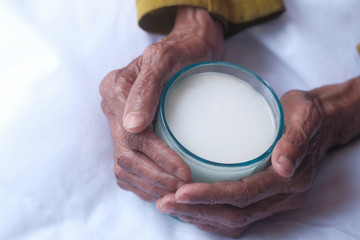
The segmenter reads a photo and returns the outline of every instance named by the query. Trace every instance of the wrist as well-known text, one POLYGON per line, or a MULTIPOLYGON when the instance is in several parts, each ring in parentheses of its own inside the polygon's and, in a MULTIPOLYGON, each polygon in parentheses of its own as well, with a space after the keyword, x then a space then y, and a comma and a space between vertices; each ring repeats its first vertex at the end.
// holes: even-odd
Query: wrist
POLYGON ((175 35, 179 34, 183 35, 188 33, 190 37, 196 37, 201 39, 206 46, 208 54, 208 60, 219 60, 223 58, 224 52, 224 34, 222 24, 211 16, 207 10, 202 8, 187 6, 179 6, 178 9, 174 27, 170 35, 175 35))

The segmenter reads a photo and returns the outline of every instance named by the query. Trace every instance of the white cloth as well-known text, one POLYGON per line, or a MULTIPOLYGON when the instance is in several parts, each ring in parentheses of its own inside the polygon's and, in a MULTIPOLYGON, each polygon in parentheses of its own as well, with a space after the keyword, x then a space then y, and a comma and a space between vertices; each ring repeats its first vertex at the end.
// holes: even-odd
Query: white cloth
MULTIPOLYGON (((199 230, 191 225, 182 223, 158 212, 153 203, 144 202, 134 195, 117 187, 112 168, 112 144, 108 123, 100 108, 100 98, 98 86, 103 76, 110 70, 123 67, 142 52, 147 45, 158 40, 161 36, 144 33, 137 25, 134 1, 114 0, 103 1, 67 0, 51 0, 18 1, 2 0, 0 4, 0 218, 0 239, 154 239, 159 240, 198 239, 223 239, 227 238, 199 230)), ((320 85, 343 81, 360 74, 360 61, 355 48, 360 39, 360 0, 339 1, 335 0, 286 0, 287 12, 278 19, 239 34, 226 42, 227 54, 225 60, 242 65, 256 72, 271 84, 280 96, 291 88, 309 89, 320 85)), ((304 207, 293 212, 276 216, 257 223, 245 234, 244 239, 360 239, 360 173, 360 140, 327 155, 304 207)))

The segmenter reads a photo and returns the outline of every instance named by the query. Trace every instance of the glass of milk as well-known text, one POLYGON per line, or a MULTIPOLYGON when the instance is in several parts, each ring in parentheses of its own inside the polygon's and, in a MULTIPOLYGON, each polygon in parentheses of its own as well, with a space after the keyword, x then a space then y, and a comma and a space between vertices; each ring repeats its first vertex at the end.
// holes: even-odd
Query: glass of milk
POLYGON ((180 156, 190 167, 194 182, 212 182, 232 180, 236 180, 262 170, 267 166, 273 149, 282 134, 284 125, 283 111, 279 99, 271 87, 256 74, 240 66, 224 62, 213 61, 215 62, 204 62, 191 65, 174 75, 164 88, 160 99, 159 108, 155 129, 155 133, 173 149, 177 152, 180 156))

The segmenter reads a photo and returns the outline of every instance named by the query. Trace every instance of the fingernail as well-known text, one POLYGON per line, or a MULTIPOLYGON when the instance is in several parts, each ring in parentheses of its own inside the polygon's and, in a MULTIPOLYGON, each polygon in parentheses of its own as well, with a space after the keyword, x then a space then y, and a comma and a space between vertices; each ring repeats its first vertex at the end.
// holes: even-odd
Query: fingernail
POLYGON ((165 204, 161 204, 159 208, 159 211, 165 213, 169 213, 174 212, 174 208, 175 209, 173 205, 169 203, 163 203, 165 204))
POLYGON ((180 203, 185 204, 190 202, 186 199, 177 199, 176 202, 178 203, 180 203))
POLYGON ((278 162, 283 169, 286 176, 284 177, 289 177, 293 176, 294 172, 294 168, 292 162, 286 157, 282 155, 281 155, 278 160, 278 162))
POLYGON ((179 196, 175 194, 175 201, 178 203, 183 203, 187 204, 185 203, 190 203, 189 199, 184 195, 181 195, 179 196))
POLYGON ((146 117, 144 113, 140 112, 129 112, 124 119, 123 125, 125 128, 130 129, 136 128, 140 126, 146 122, 146 117))

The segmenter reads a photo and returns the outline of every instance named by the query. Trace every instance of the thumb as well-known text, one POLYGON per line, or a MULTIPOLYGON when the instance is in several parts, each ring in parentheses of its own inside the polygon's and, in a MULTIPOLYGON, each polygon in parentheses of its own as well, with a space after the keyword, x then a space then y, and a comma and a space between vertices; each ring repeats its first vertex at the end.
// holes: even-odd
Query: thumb
POLYGON ((308 138, 304 134, 304 133, 299 126, 289 125, 281 139, 277 143, 273 151, 271 160, 275 171, 281 176, 287 178, 292 176, 302 161, 307 151, 308 147, 308 138))
POLYGON ((282 177, 291 177, 303 160, 308 150, 309 143, 317 128, 314 125, 313 119, 316 119, 313 115, 308 101, 305 101, 303 92, 299 91, 291 91, 283 96, 282 101, 285 117, 285 132, 274 148, 271 159, 274 170, 282 177))
POLYGON ((163 76, 160 76, 159 71, 154 71, 150 68, 145 68, 147 69, 142 69, 136 80, 130 90, 126 103, 124 111, 123 120, 123 126, 128 132, 135 133, 141 132, 149 126, 154 118, 159 100, 164 81, 162 80, 163 76))

